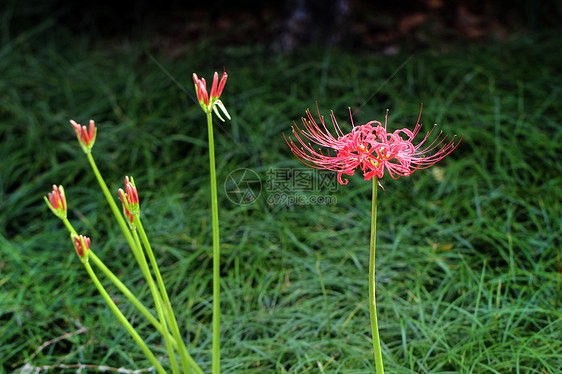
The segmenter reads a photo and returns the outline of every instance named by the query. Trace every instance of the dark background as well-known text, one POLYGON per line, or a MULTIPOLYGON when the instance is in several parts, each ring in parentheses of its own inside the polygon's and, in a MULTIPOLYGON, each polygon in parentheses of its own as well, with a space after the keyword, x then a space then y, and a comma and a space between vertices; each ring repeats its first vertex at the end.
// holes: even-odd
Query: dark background
POLYGON ((309 44, 338 45, 346 49, 375 50, 391 54, 399 47, 416 48, 467 39, 478 41, 501 41, 512 33, 556 29, 562 19, 562 6, 560 1, 508 1, 504 0, 486 1, 464 0, 457 1, 427 0, 374 1, 356 0, 323 1, 319 0, 287 0, 271 3, 255 1, 230 1, 196 2, 175 0, 167 1, 126 1, 92 0, 78 1, 52 0, 48 1, 7 2, 3 11, 17 15, 7 27, 14 32, 23 31, 49 17, 73 33, 84 33, 93 38, 115 38, 150 39, 155 46, 172 49, 176 55, 183 44, 204 40, 231 45, 263 43, 276 52, 290 51, 298 45, 309 44))

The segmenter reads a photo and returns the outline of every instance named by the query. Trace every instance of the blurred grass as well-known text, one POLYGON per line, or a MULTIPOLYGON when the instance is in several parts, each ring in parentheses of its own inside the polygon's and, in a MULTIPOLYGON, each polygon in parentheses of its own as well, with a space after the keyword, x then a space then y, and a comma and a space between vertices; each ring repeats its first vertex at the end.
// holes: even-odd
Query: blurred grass
MULTIPOLYGON (((379 200, 377 272, 379 319, 385 364, 389 373, 556 373, 562 370, 560 264, 561 227, 560 186, 562 60, 559 34, 522 35, 498 45, 451 45, 448 52, 425 51, 388 57, 331 50, 300 50, 282 57, 257 46, 216 49, 211 45, 195 45, 181 60, 170 60, 144 43, 100 43, 83 35, 69 36, 49 19, 20 35, 4 36, 0 56, 0 276, 0 369, 11 373, 27 363, 35 366, 84 363, 138 369, 150 366, 98 296, 75 256, 63 226, 50 214, 41 199, 55 182, 66 187, 70 218, 80 232, 92 237, 92 249, 146 301, 148 292, 115 225, 67 120, 96 120, 99 129, 94 155, 113 192, 132 174, 139 186, 143 216, 192 354, 207 372, 210 368, 211 260, 205 117, 193 100, 191 73, 206 77, 225 66, 230 76, 222 98, 234 120, 216 124, 217 159, 219 186, 235 168, 248 168, 259 174, 264 188, 256 203, 237 206, 220 189, 223 284, 222 361, 224 373, 294 372, 373 373, 367 302, 367 282, 370 184, 357 175, 335 192, 316 191, 337 198, 336 205, 268 205, 267 173, 270 169, 303 167, 289 152, 281 135, 317 101, 323 115, 333 108, 343 127, 349 128, 348 106, 352 108, 356 124, 382 118, 389 107, 391 129, 414 125, 422 102, 424 124, 438 123, 445 133, 465 136, 459 148, 436 166, 398 181, 386 179, 379 200), (88 331, 53 343, 37 353, 41 344, 85 326, 88 331), (177 82, 172 80, 153 60, 159 61, 177 82)), ((162 340, 139 318, 115 289, 109 286, 120 307, 130 316, 158 355, 166 355, 162 340)))

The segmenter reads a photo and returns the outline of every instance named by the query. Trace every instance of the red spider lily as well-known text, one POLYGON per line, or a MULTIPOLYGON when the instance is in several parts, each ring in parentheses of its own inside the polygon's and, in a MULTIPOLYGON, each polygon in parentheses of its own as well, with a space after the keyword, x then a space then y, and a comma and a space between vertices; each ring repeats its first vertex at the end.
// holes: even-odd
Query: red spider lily
POLYGON ((421 109, 420 114, 413 132, 406 128, 397 130, 390 134, 386 130, 388 118, 388 111, 385 120, 385 124, 377 126, 375 133, 379 142, 375 148, 377 157, 382 163, 374 174, 378 178, 382 178, 385 167, 393 179, 397 179, 401 176, 409 176, 416 170, 430 167, 448 155, 457 147, 460 142, 454 143, 454 136, 448 143, 445 136, 441 138, 442 132, 428 145, 424 145, 437 125, 432 128, 417 145, 413 145, 413 140, 418 134, 422 126, 419 122, 421 115, 421 109), (403 139, 402 134, 408 139, 403 139))
POLYGON ((89 120, 89 129, 86 128, 86 126, 82 126, 73 120, 69 120, 74 129, 78 138, 80 144, 85 152, 89 152, 93 146, 96 138, 97 131, 94 120, 89 120))
POLYGON ((207 91, 205 78, 198 78, 197 74, 193 73, 193 78, 198 100, 201 106, 206 113, 210 113, 213 109, 219 118, 224 121, 217 109, 218 106, 229 120, 230 117, 223 103, 219 100, 225 85, 228 75, 224 71, 219 83, 218 73, 215 71, 212 83, 210 97, 207 91))
POLYGON ((285 139, 294 154, 304 163, 315 168, 331 170, 338 173, 338 182, 344 186, 349 181, 341 179, 343 174, 353 175, 358 166, 362 170, 365 180, 369 180, 373 177, 382 178, 386 168, 393 179, 397 179, 401 176, 410 176, 415 170, 428 168, 451 153, 460 143, 454 143, 454 138, 446 144, 446 137, 441 138, 441 134, 430 144, 424 148, 421 147, 427 140, 433 130, 429 131, 418 145, 413 145, 413 140, 419 132, 422 126, 419 122, 420 116, 413 131, 405 128, 388 133, 386 129, 388 117, 387 111, 384 127, 379 121, 372 121, 360 126, 355 126, 351 118, 353 127, 350 133, 344 134, 338 125, 333 112, 330 116, 337 138, 330 133, 325 124, 324 119, 319 113, 321 126, 317 124, 309 110, 307 110, 307 118, 302 118, 304 129, 299 128, 296 124, 293 128, 293 133, 300 146, 296 145, 291 138, 285 139), (309 142, 328 148, 324 153, 320 148, 317 152, 309 142))
POLYGON ((90 246, 90 238, 82 235, 78 236, 79 235, 72 234, 71 237, 77 253, 80 258, 83 259, 88 257, 89 250, 90 246))
POLYGON ((62 219, 66 218, 67 214, 67 208, 65 194, 62 185, 59 186, 53 185, 53 191, 50 193, 48 193, 48 200, 45 196, 45 201, 53 213, 62 219))
POLYGON ((138 214, 139 210, 139 200, 138 193, 136 187, 134 183, 134 180, 131 176, 131 181, 127 175, 125 178, 125 192, 123 189, 119 189, 118 192, 123 205, 123 210, 125 215, 131 224, 133 224, 133 215, 138 214))

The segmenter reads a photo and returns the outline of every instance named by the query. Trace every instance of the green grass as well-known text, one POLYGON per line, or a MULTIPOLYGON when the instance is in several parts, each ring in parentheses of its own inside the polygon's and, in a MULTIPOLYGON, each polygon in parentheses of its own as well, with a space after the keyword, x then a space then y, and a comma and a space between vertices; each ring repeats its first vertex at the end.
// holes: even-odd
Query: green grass
MULTIPOLYGON (((54 183, 65 185, 71 219, 78 231, 92 238, 92 249, 148 304, 149 293, 87 165, 68 120, 96 120, 99 130, 93 154, 115 197, 125 175, 133 175, 140 193, 142 215, 191 353, 207 373, 211 365, 211 229, 205 117, 193 99, 192 72, 207 77, 225 65, 230 76, 222 98, 234 120, 216 124, 215 134, 219 187, 233 169, 248 168, 259 174, 264 188, 256 203, 235 206, 219 188, 222 252, 222 367, 224 373, 373 373, 367 297, 368 247, 371 184, 357 174, 335 192, 313 192, 337 197, 335 205, 268 205, 267 174, 269 169, 304 168, 289 151, 281 135, 317 101, 324 115, 333 108, 342 126, 349 128, 347 107, 352 107, 356 124, 383 118, 390 107, 389 128, 413 127, 423 101, 422 121, 429 127, 435 122, 448 134, 464 135, 461 145, 437 166, 396 181, 386 178, 379 199, 377 268, 379 323, 385 363, 388 373, 558 373, 562 368, 562 317, 560 281, 562 140, 561 39, 557 34, 521 36, 497 45, 451 45, 448 52, 425 51, 388 57, 338 51, 300 50, 289 56, 276 56, 257 46, 218 48, 208 45, 193 45, 182 59, 171 60, 155 51, 154 56, 179 83, 173 82, 146 53, 148 44, 100 44, 84 36, 70 37, 48 21, 20 35, 5 36, 0 53, 0 232, 0 371, 13 372, 24 366, 90 364, 135 370, 151 366, 96 292, 76 256, 64 227, 48 210, 42 199, 54 183), (42 344, 84 327, 87 331, 57 341, 38 351, 42 344)), ((141 319, 114 288, 107 285, 118 304, 160 358, 166 355, 163 340, 141 319)))

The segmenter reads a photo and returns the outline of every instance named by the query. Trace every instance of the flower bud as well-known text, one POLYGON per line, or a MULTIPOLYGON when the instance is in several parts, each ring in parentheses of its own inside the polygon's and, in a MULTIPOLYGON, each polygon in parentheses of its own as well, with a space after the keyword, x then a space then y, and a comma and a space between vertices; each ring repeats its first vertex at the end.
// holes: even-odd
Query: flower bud
POLYGON ((89 261, 88 260, 89 251, 90 245, 90 238, 82 235, 79 235, 71 234, 71 238, 73 242, 76 252, 82 261, 83 262, 89 261))
POLYGON ((65 196, 64 189, 62 185, 57 186, 53 184, 53 191, 48 194, 48 198, 44 197, 45 201, 50 209, 55 215, 61 219, 65 219, 67 216, 67 208, 65 196))
POLYGON ((228 76, 225 71, 220 79, 217 72, 214 72, 213 81, 211 87, 210 98, 207 91, 205 78, 199 78, 194 72, 193 77, 197 98, 203 110, 207 113, 214 111, 217 116, 224 122, 224 120, 217 109, 217 105, 229 120, 230 117, 223 103, 219 100, 225 85, 228 76))
POLYGON ((85 153, 90 153, 92 148, 94 144, 97 133, 97 129, 95 125, 94 119, 89 121, 89 129, 86 128, 86 126, 82 126, 73 120, 69 120, 74 129, 76 133, 79 142, 82 148, 85 153))

